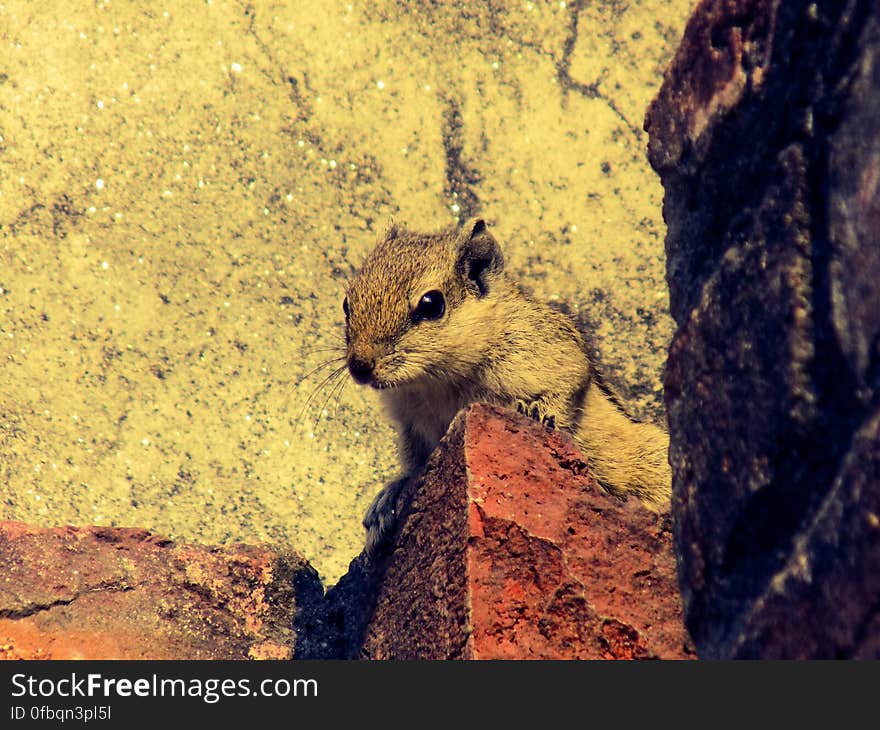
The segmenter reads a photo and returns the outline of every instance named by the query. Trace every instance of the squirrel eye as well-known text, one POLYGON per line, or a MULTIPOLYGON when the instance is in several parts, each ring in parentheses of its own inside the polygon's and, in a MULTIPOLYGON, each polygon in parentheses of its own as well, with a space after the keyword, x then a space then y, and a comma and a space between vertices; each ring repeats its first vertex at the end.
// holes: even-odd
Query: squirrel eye
POLYGON ((346 296, 343 300, 342 306, 346 319, 348 319, 349 315, 349 309, 348 300, 346 296))
POLYGON ((445 300, 443 294, 439 291, 433 290, 424 294, 419 301, 414 311, 413 316, 416 321, 425 320, 433 320, 441 318, 445 312, 445 300))

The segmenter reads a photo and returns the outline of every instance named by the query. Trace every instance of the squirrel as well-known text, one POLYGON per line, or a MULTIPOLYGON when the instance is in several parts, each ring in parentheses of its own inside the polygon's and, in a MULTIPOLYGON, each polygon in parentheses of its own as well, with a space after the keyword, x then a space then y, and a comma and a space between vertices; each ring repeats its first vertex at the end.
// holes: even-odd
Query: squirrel
POLYGON ((385 540, 394 525, 397 500, 409 477, 423 466, 459 410, 476 401, 511 407, 547 426, 570 433, 587 458, 591 472, 603 489, 618 497, 633 495, 654 511, 662 511, 669 503, 671 488, 667 433, 656 425, 631 419, 604 381, 592 359, 586 339, 567 315, 527 295, 505 272, 503 252, 482 218, 473 218, 464 225, 431 234, 418 233, 392 223, 347 288, 343 305, 345 317, 346 364, 355 382, 375 388, 396 425, 405 476, 391 483, 376 496, 364 519, 367 553, 371 553, 385 540))

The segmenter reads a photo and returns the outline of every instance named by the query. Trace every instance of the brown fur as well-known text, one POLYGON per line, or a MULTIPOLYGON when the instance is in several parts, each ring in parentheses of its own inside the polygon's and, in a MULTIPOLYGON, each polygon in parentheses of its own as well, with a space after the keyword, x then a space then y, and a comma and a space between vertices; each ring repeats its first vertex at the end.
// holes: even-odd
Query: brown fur
MULTIPOLYGON (((502 251, 482 220, 474 219, 462 229, 451 229, 435 234, 419 234, 392 225, 348 287, 346 340, 349 361, 371 362, 369 381, 377 389, 399 431, 402 462, 409 474, 420 468, 446 431, 456 412, 473 402, 483 402, 516 407, 551 426, 572 433, 586 455, 595 477, 610 492, 619 496, 634 495, 655 511, 668 504, 671 478, 667 457, 668 438, 662 428, 630 419, 596 374, 584 340, 570 318, 524 293, 504 274, 502 251), (414 321, 413 313, 422 295, 433 290, 443 293, 446 305, 442 318, 414 321)), ((370 548, 377 544, 393 522, 393 510, 401 480, 381 492, 365 518, 370 548)))

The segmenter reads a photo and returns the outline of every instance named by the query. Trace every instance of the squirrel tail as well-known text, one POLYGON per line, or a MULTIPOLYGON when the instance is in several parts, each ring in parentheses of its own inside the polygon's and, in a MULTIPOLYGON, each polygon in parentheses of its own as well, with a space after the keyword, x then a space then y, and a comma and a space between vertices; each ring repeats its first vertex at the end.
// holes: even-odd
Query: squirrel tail
POLYGON ((600 382, 594 382, 588 391, 576 438, 579 445, 587 457, 591 472, 607 491, 619 497, 631 495, 641 500, 649 509, 658 512, 668 509, 671 495, 671 471, 668 460, 668 434, 655 424, 635 421, 624 412, 615 396, 600 382))

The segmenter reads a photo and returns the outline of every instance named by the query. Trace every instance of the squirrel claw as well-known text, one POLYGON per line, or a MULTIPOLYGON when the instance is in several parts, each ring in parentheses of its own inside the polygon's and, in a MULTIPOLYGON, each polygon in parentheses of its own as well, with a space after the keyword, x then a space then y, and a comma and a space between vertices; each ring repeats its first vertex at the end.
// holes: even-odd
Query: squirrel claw
POLYGON ((364 516, 363 523, 366 530, 365 550, 368 555, 375 555, 392 534, 397 520, 397 505, 400 494, 407 481, 407 477, 403 477, 390 483, 377 494, 364 516))
POLYGON ((550 429, 555 429, 556 424, 556 420, 555 416, 544 412, 543 405, 538 401, 533 401, 529 402, 518 399, 515 403, 516 411, 538 422, 550 429))

